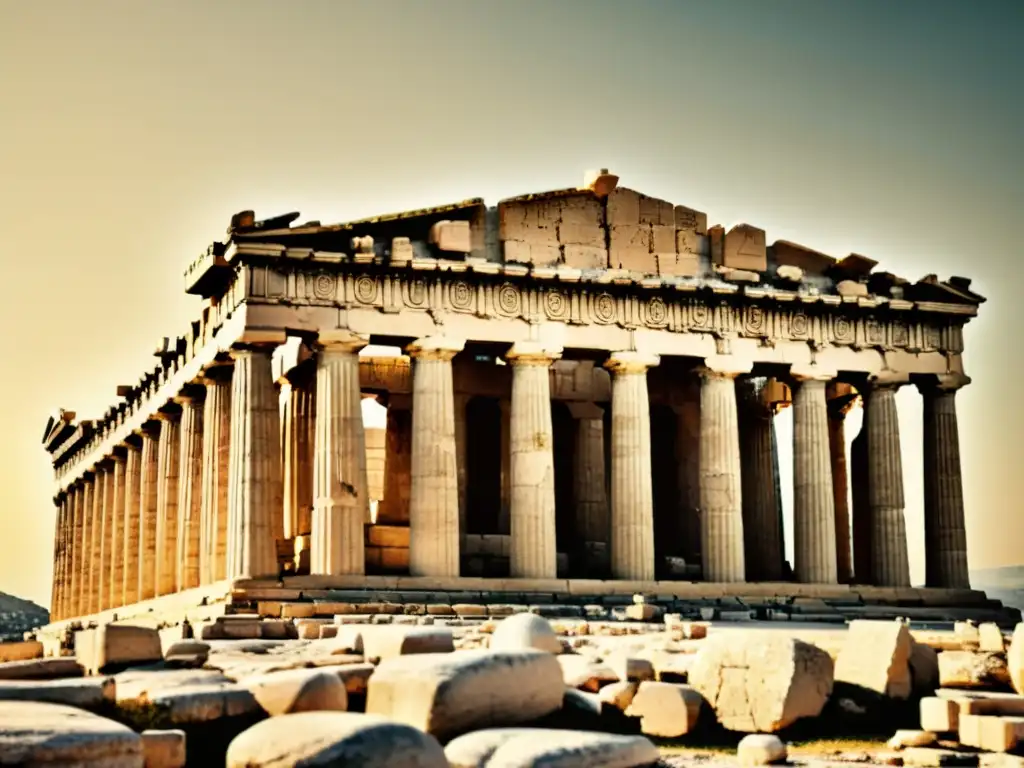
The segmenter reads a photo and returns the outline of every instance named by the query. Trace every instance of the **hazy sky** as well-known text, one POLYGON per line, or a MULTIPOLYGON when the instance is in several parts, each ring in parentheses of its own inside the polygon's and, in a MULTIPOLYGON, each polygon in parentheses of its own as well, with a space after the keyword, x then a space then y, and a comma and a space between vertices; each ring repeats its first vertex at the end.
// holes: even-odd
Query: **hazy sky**
MULTIPOLYGON (((958 396, 971 567, 1022 563, 1024 477, 1016 440, 1024 428, 1019 381, 1024 371, 1021 332, 1024 184, 1023 2, 914 0, 900 2, 620 0, 333 2, 49 2, 0 0, 0 409, 0 589, 49 604, 53 539, 52 473, 40 442, 47 415, 59 405, 91 418, 113 403, 116 384, 134 383, 148 366, 158 337, 177 334, 198 312, 198 299, 184 295, 182 273, 186 263, 222 234, 233 212, 251 208, 261 217, 293 210, 328 223, 482 195, 492 204, 501 197, 578 184, 586 168, 609 166, 628 187, 709 212, 709 224, 744 221, 839 257, 855 250, 908 277, 966 275, 988 300, 966 334, 966 367, 975 382, 958 396)), ((899 398, 913 576, 923 577, 920 400, 915 390, 903 390, 899 398)))

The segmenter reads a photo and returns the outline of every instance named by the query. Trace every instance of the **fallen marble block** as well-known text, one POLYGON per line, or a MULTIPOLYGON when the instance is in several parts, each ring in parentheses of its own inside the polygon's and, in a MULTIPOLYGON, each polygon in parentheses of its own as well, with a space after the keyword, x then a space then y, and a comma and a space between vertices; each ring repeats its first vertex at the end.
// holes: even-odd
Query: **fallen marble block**
POLYGON ((141 738, 127 726, 77 708, 48 703, 18 701, 14 702, 0 702, 0 762, 10 765, 46 766, 51 765, 80 766, 84 768, 144 768, 141 738))

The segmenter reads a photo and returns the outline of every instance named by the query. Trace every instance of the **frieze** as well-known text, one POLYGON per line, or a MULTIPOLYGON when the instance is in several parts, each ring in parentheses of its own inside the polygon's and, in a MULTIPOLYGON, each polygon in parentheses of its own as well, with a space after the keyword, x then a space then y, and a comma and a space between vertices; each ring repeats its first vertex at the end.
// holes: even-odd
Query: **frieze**
POLYGON ((259 303, 281 301, 300 304, 374 307, 384 312, 419 311, 458 313, 502 319, 520 319, 531 323, 550 322, 658 329, 681 333, 708 333, 721 338, 740 337, 761 339, 768 346, 780 341, 802 341, 818 347, 834 346, 962 353, 962 323, 965 318, 932 316, 900 309, 807 301, 779 302, 770 294, 754 297, 739 294, 725 295, 704 291, 680 291, 666 285, 650 289, 604 283, 550 283, 499 275, 466 277, 464 273, 385 272, 366 264, 367 272, 312 270, 291 267, 248 265, 245 300, 259 303))

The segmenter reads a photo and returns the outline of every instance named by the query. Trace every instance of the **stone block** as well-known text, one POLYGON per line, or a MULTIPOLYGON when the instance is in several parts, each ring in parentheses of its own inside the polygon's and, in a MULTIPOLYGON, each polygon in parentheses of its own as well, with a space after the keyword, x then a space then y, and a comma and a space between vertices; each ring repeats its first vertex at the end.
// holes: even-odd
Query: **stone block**
POLYGON ((851 280, 841 280, 836 285, 836 291, 840 296, 851 297, 867 297, 869 293, 867 285, 851 280))
POLYGON ((557 766, 561 768, 630 768, 653 765, 659 760, 658 749, 645 737, 617 735, 587 731, 552 729, 511 729, 488 729, 467 734, 451 741, 445 748, 445 755, 451 768, 482 768, 486 766, 557 766))
POLYGON ((1008 672, 1014 689, 1020 694, 1024 695, 1024 623, 1018 623, 1015 628, 1006 657, 1008 672))
POLYGON ((926 697, 921 699, 920 706, 920 724, 922 729, 928 731, 936 733, 956 733, 959 728, 959 704, 954 700, 935 697, 926 697))
POLYGON ((306 618, 310 618, 317 615, 317 606, 313 603, 287 603, 282 605, 281 612, 281 617, 287 619, 306 618))
POLYGON ((455 654, 426 654, 391 658, 382 662, 369 681, 366 710, 411 725, 444 740, 468 731, 530 722, 561 709, 565 689, 559 664, 553 655, 535 650, 522 651, 466 651, 455 654))
POLYGON ((504 250, 504 257, 506 262, 529 264, 536 266, 554 266, 560 261, 561 251, 558 244, 541 244, 507 240, 503 242, 504 250))
POLYGON ((363 625, 340 626, 337 638, 338 645, 343 645, 352 651, 363 655, 368 660, 385 660, 404 655, 449 653, 454 650, 452 629, 435 626, 428 627, 397 625, 369 626, 363 625))
POLYGON ((321 624, 319 628, 318 637, 320 639, 329 639, 337 637, 339 629, 339 625, 333 624, 321 624))
POLYGON ((115 701, 115 686, 113 678, 105 677, 82 678, 49 680, 14 680, 0 681, 0 701, 32 701, 66 705, 87 709, 99 709, 115 701))
POLYGON ((563 246, 564 256, 564 263, 571 268, 583 270, 607 270, 609 264, 608 255, 608 250, 602 245, 598 247, 586 245, 578 245, 568 244, 563 246))
POLYGON ((656 676, 654 667, 650 659, 627 656, 622 654, 614 654, 606 659, 605 663, 613 670, 618 680, 632 682, 654 681, 656 676))
POLYGON ((84 673, 83 668, 76 659, 63 657, 50 658, 15 661, 0 663, 0 680, 46 680, 73 677, 81 677, 84 673))
POLYGON ((1024 718, 1010 716, 1006 717, 986 715, 967 715, 961 714, 959 736, 961 744, 992 752, 1006 752, 1015 750, 1024 737, 1024 718))
POLYGON ((1003 753, 985 753, 978 756, 980 768, 1024 768, 1024 757, 1018 755, 1014 755, 1003 753))
POLYGON ((186 764, 186 733, 181 730, 157 730, 152 729, 142 731, 141 738, 145 768, 183 768, 186 764))
POLYGON ((79 631, 75 637, 75 657, 88 674, 98 674, 103 671, 124 668, 128 666, 155 662, 164 659, 159 632, 153 628, 129 625, 107 624, 93 629, 79 631))
POLYGON ((986 652, 1004 653, 1006 649, 1005 641, 1002 631, 996 623, 987 622, 980 625, 978 629, 979 633, 979 650, 986 652))
POLYGON ((394 237, 392 241, 390 259, 390 263, 397 265, 402 264, 406 264, 413 259, 413 247, 408 237, 394 237))
POLYGON ((628 717, 641 717, 641 732, 646 735, 664 738, 675 738, 687 734, 696 726, 703 700, 702 694, 688 686, 668 683, 645 681, 640 683, 637 691, 625 712, 628 717))
POLYGON ((911 695, 912 681, 909 662, 912 648, 912 641, 906 624, 894 621, 878 621, 856 620, 850 623, 844 643, 835 664, 835 683, 853 687, 853 693, 862 692, 897 699, 906 699, 911 695))
POLYGON ((640 195, 635 191, 620 187, 612 191, 606 199, 606 222, 609 227, 640 224, 640 195))
POLYGON ((242 683, 268 715, 275 716, 296 712, 317 711, 345 711, 347 707, 347 696, 345 684, 331 670, 315 669, 295 669, 244 678, 242 683))
POLYGON ((532 613, 519 613, 505 618, 499 623, 491 637, 489 647, 493 650, 509 651, 514 650, 535 649, 558 655, 562 652, 562 645, 550 624, 545 618, 532 613))
POLYGON ((202 667, 209 655, 210 647, 207 643, 194 640, 181 640, 167 646, 164 652, 164 659, 167 664, 177 667, 202 667))
POLYGON ((937 653, 933 648, 918 642, 911 637, 911 652, 908 662, 911 675, 912 689, 916 694, 929 695, 939 687, 939 675, 937 653))
POLYGON ((294 621, 298 639, 307 640, 319 639, 320 635, 320 629, 324 624, 331 623, 330 620, 322 618, 308 618, 304 619, 299 619, 294 621))
POLYGON ((980 689, 1010 685, 1011 681, 1005 657, 1001 654, 969 651, 944 651, 938 654, 938 663, 940 686, 947 688, 980 689))
POLYGON ((639 683, 632 683, 624 681, 617 681, 602 686, 597 693, 603 709, 607 706, 624 713, 628 708, 639 688, 639 683))
POLYGON ((279 619, 265 619, 260 621, 260 638, 267 639, 289 639, 291 630, 295 628, 291 621, 279 619))
POLYGON ((413 728, 368 714, 335 712, 303 712, 271 718, 253 726, 236 737, 229 746, 226 757, 226 768, 281 768, 285 765, 349 765, 364 768, 449 768, 444 752, 436 739, 413 728))
POLYGON ((605 223, 605 210, 601 200, 593 194, 583 194, 576 196, 568 196, 560 199, 560 224, 572 224, 602 228, 605 223))
POLYGON ((14 702, 0 702, 0 755, 5 762, 17 765, 48 766, 63 765, 140 767, 143 763, 141 738, 127 726, 77 708, 56 704, 18 701, 14 702))
POLYGON ((707 217, 705 213, 683 206, 678 205, 674 207, 674 222, 676 230, 687 230, 692 231, 699 235, 707 235, 707 217))
POLYGON ((677 252, 676 239, 676 231, 674 226, 651 225, 651 251, 657 254, 673 254, 677 252))
MULTIPOLYGON (((757 272, 764 272, 767 268, 767 260, 766 239, 764 230, 745 224, 738 224, 724 234, 720 255, 721 260, 712 262, 722 266, 757 272)), ((713 240, 712 252, 713 260, 716 254, 713 240)))
POLYGON ((563 222, 557 227, 558 239, 563 246, 570 245, 588 246, 594 248, 604 248, 606 244, 606 231, 602 226, 594 224, 567 223, 563 222))
POLYGON ((16 641, 0 643, 0 663, 15 661, 21 661, 42 658, 44 654, 43 644, 35 640, 28 640, 24 641, 16 641))
POLYGON ((689 682, 712 706, 720 723, 728 729, 741 732, 772 732, 780 730, 805 717, 815 717, 820 714, 833 689, 833 661, 825 651, 793 638, 752 632, 733 634, 705 645, 697 654, 689 670, 689 682))
POLYGON ((236 617, 225 617, 218 620, 220 627, 220 637, 228 639, 257 639, 261 637, 262 630, 260 618, 254 616, 236 617))
POLYGON ((979 629, 974 622, 966 621, 958 621, 954 623, 954 635, 960 641, 962 650, 978 650, 980 642, 980 634, 979 629))
POLYGON ((750 734, 742 738, 737 748, 737 761, 743 766, 768 765, 787 762, 788 752, 786 745, 777 736, 770 734, 750 734))
POLYGON ((432 225, 429 235, 429 242, 437 247, 441 251, 467 254, 471 252, 470 221, 439 221, 432 225))

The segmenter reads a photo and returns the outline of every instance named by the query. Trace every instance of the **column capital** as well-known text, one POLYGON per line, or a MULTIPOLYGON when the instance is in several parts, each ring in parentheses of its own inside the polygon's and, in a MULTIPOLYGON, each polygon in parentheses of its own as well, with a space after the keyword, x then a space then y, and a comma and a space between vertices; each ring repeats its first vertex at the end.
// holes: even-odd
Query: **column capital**
POLYGON ((234 369, 234 362, 229 358, 228 360, 218 360, 205 366, 202 370, 199 378, 201 383, 206 386, 226 383, 230 382, 234 369))
POLYGON ((150 437, 154 438, 158 437, 161 426, 160 422, 155 416, 151 418, 134 430, 134 434, 135 434, 141 437, 150 437))
POLYGON ((950 373, 948 374, 932 374, 913 377, 913 382, 921 393, 940 392, 947 393, 954 392, 971 383, 971 378, 961 373, 950 373))
POLYGON ((227 353, 233 356, 236 349, 243 350, 264 349, 268 347, 275 347, 286 342, 288 337, 286 330, 268 329, 252 329, 248 328, 243 330, 233 342, 227 353))
POLYGON ((697 367, 696 372, 701 379, 716 378, 734 378, 740 375, 749 374, 752 370, 754 364, 751 360, 729 355, 717 354, 707 356, 703 364, 697 367))
POLYGON ((332 351, 356 353, 371 342, 369 334, 359 334, 346 329, 336 329, 327 331, 321 331, 313 345, 320 351, 332 351))
POLYGON ((172 398, 175 404, 181 405, 205 399, 205 387, 198 384, 185 384, 178 394, 172 398))
POLYGON ((407 346, 406 351, 412 358, 424 360, 437 360, 450 361, 453 357, 464 349, 465 344, 464 340, 441 336, 431 336, 418 339, 407 346))
POLYGON ((790 366, 789 376, 794 382, 799 383, 807 381, 816 381, 829 382, 836 378, 838 372, 835 368, 830 368, 813 363, 808 364, 794 364, 790 366))
POLYGON ((505 359, 512 365, 525 365, 548 366, 561 357, 563 349, 559 346, 551 346, 535 341, 521 341, 513 344, 504 355, 505 359))
POLYGON ((163 405, 153 414, 153 418, 162 422, 169 421, 177 421, 181 415, 181 407, 177 402, 169 401, 163 405))
POLYGON ((565 403, 572 417, 577 420, 596 419, 603 419, 605 410, 594 402, 590 401, 566 401, 565 403))
POLYGON ((644 353, 637 351, 612 352, 602 366, 607 369, 614 375, 629 374, 645 374, 649 368, 656 366, 660 363, 660 358, 657 354, 644 353))

